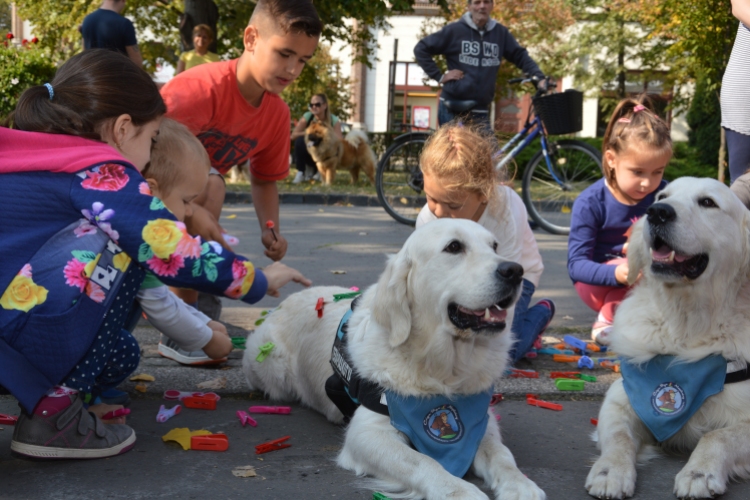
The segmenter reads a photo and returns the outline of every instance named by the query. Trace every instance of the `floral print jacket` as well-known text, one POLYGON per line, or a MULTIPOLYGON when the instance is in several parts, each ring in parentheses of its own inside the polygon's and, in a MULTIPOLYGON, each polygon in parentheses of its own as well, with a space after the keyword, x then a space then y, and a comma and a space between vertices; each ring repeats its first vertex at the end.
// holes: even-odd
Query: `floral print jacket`
POLYGON ((0 228, 0 324, 0 385, 7 387, 28 409, 52 386, 58 383, 87 351, 102 323, 127 271, 134 265, 141 270, 140 280, 149 270, 167 285, 188 287, 253 303, 264 296, 267 286, 265 277, 247 260, 223 249, 219 244, 190 236, 183 223, 176 220, 159 199, 152 197, 145 181, 131 164, 110 162, 96 165, 74 174, 45 172, 8 173, 0 175, 0 213, 4 214, 0 228))

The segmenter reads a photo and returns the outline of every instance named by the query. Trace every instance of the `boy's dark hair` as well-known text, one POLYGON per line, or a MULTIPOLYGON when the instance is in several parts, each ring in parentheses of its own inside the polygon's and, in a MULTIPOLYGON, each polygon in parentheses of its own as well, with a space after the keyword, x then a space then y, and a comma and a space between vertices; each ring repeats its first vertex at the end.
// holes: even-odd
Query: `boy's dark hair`
POLYGON ((303 33, 311 37, 317 37, 321 35, 323 25, 311 0, 258 0, 250 21, 251 25, 256 16, 260 16, 275 23, 278 28, 285 34, 292 33, 303 33))
POLYGON ((70 135, 97 140, 101 140, 100 129, 105 122, 124 114, 130 114, 134 125, 141 126, 165 114, 166 108, 156 85, 148 74, 123 54, 105 49, 92 49, 73 56, 59 68, 51 82, 52 90, 44 85, 33 86, 23 92, 14 110, 2 125, 21 130, 70 135))

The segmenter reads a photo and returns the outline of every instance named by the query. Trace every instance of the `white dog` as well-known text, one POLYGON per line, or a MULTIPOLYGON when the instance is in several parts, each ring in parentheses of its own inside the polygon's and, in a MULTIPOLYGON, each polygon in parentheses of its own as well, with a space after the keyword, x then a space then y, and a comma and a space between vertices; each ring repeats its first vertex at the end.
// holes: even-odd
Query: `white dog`
POLYGON ((600 412, 597 433, 602 453, 588 475, 585 486, 590 495, 601 498, 625 498, 633 495, 636 481, 636 456, 658 442, 665 450, 692 451, 689 461, 676 477, 673 492, 678 498, 708 498, 725 493, 728 477, 748 477, 750 473, 750 383, 743 368, 750 359, 750 213, 726 186, 712 179, 681 178, 668 185, 657 197, 645 216, 635 224, 629 247, 629 277, 632 281, 642 272, 642 277, 630 295, 621 304, 616 314, 611 343, 612 349, 623 357, 623 379, 611 385, 600 412), (639 378, 659 365, 668 367, 666 374, 647 379, 639 378), (702 384, 695 392, 692 385, 702 384))
MULTIPOLYGON (((477 487, 461 479, 470 465, 500 499, 544 499, 546 494, 519 471, 509 450, 502 444, 498 426, 487 406, 496 380, 503 375, 511 342, 512 307, 519 294, 523 269, 518 264, 505 262, 498 253, 498 244, 490 233, 476 223, 465 220, 437 220, 415 231, 398 254, 390 258, 380 279, 357 300, 347 326, 345 360, 335 356, 335 360, 346 372, 349 360, 354 373, 379 390, 374 403, 386 403, 390 417, 359 405, 350 421, 338 464, 361 475, 376 476, 380 488, 400 497, 438 499, 488 499, 477 487), (434 394, 448 403, 419 414, 414 428, 401 433, 391 422, 397 413, 407 413, 409 403, 429 402, 434 394), (420 449, 420 439, 430 445, 448 451, 448 462, 459 455, 471 453, 453 476, 439 461, 415 450, 410 444, 420 449), (459 404, 465 398, 471 400, 478 411, 471 412, 459 404), (441 448, 451 442, 459 441, 457 448, 441 448)), ((337 424, 345 421, 342 413, 326 395, 325 385, 332 373, 332 349, 340 320, 350 308, 351 300, 333 302, 333 295, 351 291, 343 288, 319 287, 291 295, 248 339, 243 366, 250 387, 266 392, 272 399, 301 401, 337 424), (262 363, 256 361, 259 346, 272 341, 276 347, 262 363), (315 307, 319 297, 324 298, 323 318, 318 318, 315 307)))

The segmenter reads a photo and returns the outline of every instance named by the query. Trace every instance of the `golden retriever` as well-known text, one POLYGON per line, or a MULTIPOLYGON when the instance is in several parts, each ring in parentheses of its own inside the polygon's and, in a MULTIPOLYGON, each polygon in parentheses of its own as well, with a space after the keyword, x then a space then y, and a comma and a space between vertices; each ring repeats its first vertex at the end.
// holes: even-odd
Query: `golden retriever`
POLYGON ((346 135, 343 141, 339 139, 332 127, 316 122, 314 122, 306 128, 305 141, 308 151, 315 162, 325 185, 331 185, 335 177, 336 169, 349 169, 352 179, 352 184, 358 182, 360 168, 364 171, 370 181, 374 185, 374 177, 377 160, 369 145, 366 133, 359 130, 352 130, 346 135))
MULTIPOLYGON (((390 257, 378 283, 368 288, 353 307, 350 300, 333 301, 333 295, 351 291, 334 287, 318 287, 293 294, 268 316, 264 323, 249 337, 242 367, 251 388, 265 391, 272 399, 301 401, 336 423, 344 422, 344 415, 326 395, 325 385, 332 372, 332 349, 341 317, 352 307, 353 311, 348 323, 346 353, 360 378, 379 387, 380 404, 386 403, 390 417, 363 406, 355 408, 337 464, 358 474, 375 476, 378 488, 403 498, 482 500, 489 498, 479 488, 462 479, 463 471, 453 475, 439 462, 416 450, 412 438, 392 425, 399 398, 421 401, 438 395, 452 401, 492 392, 495 381, 503 375, 512 341, 511 328, 514 304, 519 295, 523 270, 520 265, 502 259, 502 247, 487 230, 469 220, 440 219, 415 230, 397 255, 390 257), (276 347, 262 363, 256 362, 259 346, 272 341, 276 347), (317 317, 315 308, 319 296, 325 300, 322 318, 317 317)), ((545 499, 545 493, 519 471, 511 453, 502 443, 499 428, 486 400, 473 412, 478 418, 475 447, 468 445, 471 434, 466 412, 455 414, 455 421, 439 413, 418 413, 416 433, 423 433, 426 440, 459 439, 466 429, 466 438, 459 445, 459 450, 468 450, 464 470, 471 467, 499 499, 545 499)))
POLYGON ((679 178, 657 195, 656 201, 635 225, 629 246, 629 276, 631 280, 641 275, 638 283, 617 310, 610 345, 623 359, 623 378, 614 383, 608 391, 600 411, 597 432, 601 455, 590 470, 585 485, 590 495, 600 498, 624 498, 632 496, 636 490, 636 456, 659 449, 691 453, 688 462, 675 478, 673 493, 680 498, 711 498, 726 491, 728 478, 750 476, 750 381, 729 382, 732 375, 743 375, 750 355, 750 213, 725 185, 713 179, 679 178), (716 389, 701 394, 689 391, 688 386, 698 382, 716 389), (669 368, 650 379, 639 378, 660 363, 669 368), (702 367, 707 367, 705 377, 697 376, 702 367))

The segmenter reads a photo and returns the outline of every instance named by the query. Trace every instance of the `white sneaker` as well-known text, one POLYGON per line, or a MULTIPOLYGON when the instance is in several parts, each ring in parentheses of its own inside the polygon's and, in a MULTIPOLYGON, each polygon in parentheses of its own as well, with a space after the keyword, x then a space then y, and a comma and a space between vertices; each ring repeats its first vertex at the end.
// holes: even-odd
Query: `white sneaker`
POLYGON ((304 172, 302 171, 297 171, 297 173, 293 181, 292 182, 293 184, 297 184, 301 183, 304 179, 304 172))
POLYGON ((319 172, 317 172, 312 176, 312 180, 319 181, 321 181, 321 176, 319 172))

